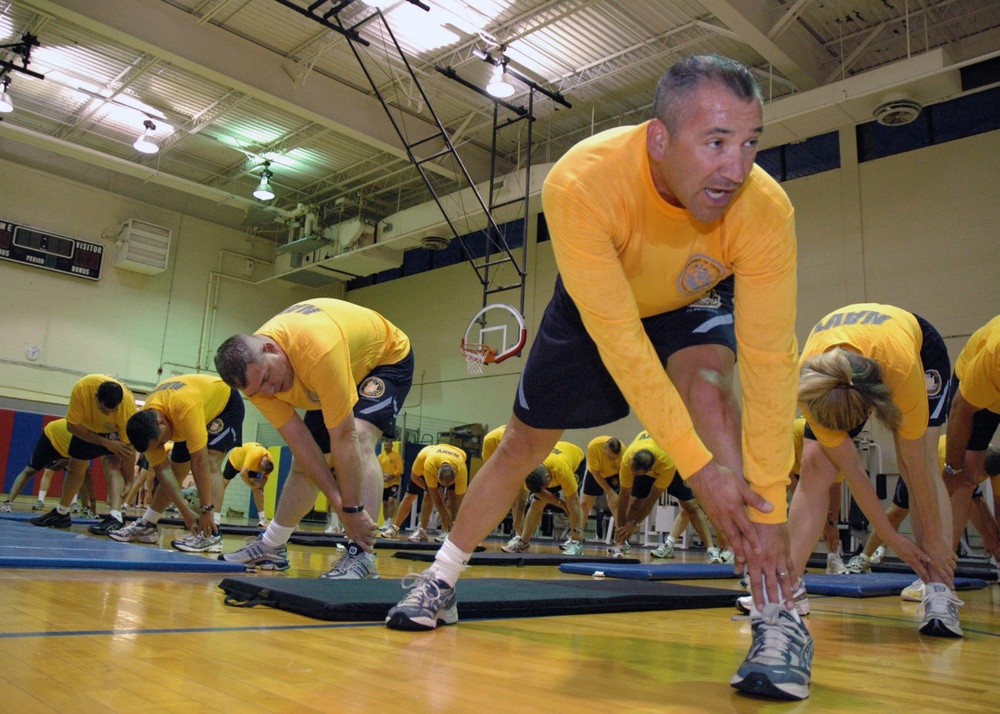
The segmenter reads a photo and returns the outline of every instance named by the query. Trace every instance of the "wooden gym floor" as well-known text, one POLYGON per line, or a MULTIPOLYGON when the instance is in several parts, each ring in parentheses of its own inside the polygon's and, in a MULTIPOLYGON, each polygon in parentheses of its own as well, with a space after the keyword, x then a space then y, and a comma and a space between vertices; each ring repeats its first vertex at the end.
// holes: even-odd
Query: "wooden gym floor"
MULTIPOLYGON (((743 698, 727 684, 750 646, 749 622, 732 619, 736 610, 716 609, 460 622, 427 634, 390 631, 379 623, 328 623, 266 608, 243 609, 224 606, 219 574, 0 569, 0 682, 5 712, 173 712, 188 714, 203 712, 565 712, 973 712, 1000 711, 1000 585, 961 594, 964 640, 929 639, 916 633, 918 605, 892 597, 861 599, 812 597, 808 623, 816 642, 811 698, 795 704, 743 698)), ((318 577, 339 554, 332 549, 291 545, 291 571, 257 577, 318 577)), ((540 565, 522 568, 474 566, 464 577, 577 578, 540 565)), ((425 564, 392 558, 388 549, 378 559, 382 578, 395 578, 424 569, 425 564)), ((161 548, 182 534, 177 528, 161 527, 161 548)), ((675 561, 703 561, 703 553, 679 551, 675 561)), ((734 581, 690 581, 714 587, 740 588, 734 581)), ((226 536, 226 552, 240 547, 242 538, 226 536)), ((589 544, 590 554, 603 554, 603 547, 589 544)), ((637 549, 632 554, 649 561, 648 551, 637 549)), ((485 544, 498 551, 500 541, 485 544)))

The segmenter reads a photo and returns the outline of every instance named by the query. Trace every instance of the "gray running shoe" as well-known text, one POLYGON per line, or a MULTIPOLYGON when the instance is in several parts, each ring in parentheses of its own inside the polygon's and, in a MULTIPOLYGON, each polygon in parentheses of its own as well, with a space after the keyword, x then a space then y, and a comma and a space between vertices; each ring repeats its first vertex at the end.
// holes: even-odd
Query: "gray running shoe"
POLYGON ((327 579, 358 580, 374 580, 380 578, 377 568, 375 554, 366 552, 354 543, 350 543, 347 550, 328 572, 320 577, 327 579))
POLYGON ((399 528, 394 523, 390 522, 382 526, 378 533, 378 537, 386 539, 394 539, 398 538, 399 532, 399 528))
MULTIPOLYGON (((804 581, 800 579, 796 585, 793 597, 795 604, 795 609, 799 616, 806 616, 810 614, 810 609, 806 587, 804 581)), ((736 604, 737 609, 745 615, 750 615, 753 603, 752 595, 747 595, 737 599, 736 604)))
POLYGON ((731 685, 742 693, 771 699, 800 700, 808 698, 811 676, 811 665, 814 647, 813 640, 798 614, 777 604, 767 604, 762 613, 751 618, 753 639, 748 655, 731 681, 731 685))
POLYGON ((847 572, 850 574, 861 574, 871 572, 871 560, 863 552, 850 558, 846 566, 847 572))
POLYGON ((504 546, 501 547, 501 550, 508 553, 518 553, 527 551, 530 547, 529 543, 522 540, 520 536, 516 536, 504 546))
POLYGON ((287 548, 283 546, 276 549, 266 545, 263 541, 263 533, 253 538, 249 538, 244 546, 238 550, 227 554, 219 555, 217 559, 229 562, 244 564, 248 569, 275 570, 287 570, 290 566, 287 557, 287 548))
POLYGON ((418 526, 411 534, 408 538, 409 541, 414 542, 425 542, 429 541, 429 537, 427 531, 423 528, 418 526))
POLYGON ((674 550, 672 545, 665 542, 658 546, 658 547, 651 551, 651 557, 658 558, 665 559, 674 557, 674 550))
POLYGON ((920 608, 923 613, 923 620, 919 629, 920 633, 930 636, 952 638, 962 638, 963 634, 958 615, 957 606, 964 604, 951 589, 941 583, 927 583, 924 588, 924 594, 920 608))
POLYGON ((221 533, 213 535, 207 536, 200 534, 193 534, 181 539, 176 539, 171 541, 171 545, 176 549, 185 552, 202 553, 200 552, 219 553, 223 552, 222 537, 221 533))
POLYGON ((455 590, 444 581, 436 578, 434 573, 429 570, 419 574, 409 574, 402 579, 402 586, 410 591, 396 606, 389 610, 386 619, 387 626, 391 629, 418 631, 432 630, 441 625, 449 625, 457 623, 458 619, 455 590))
POLYGON ((109 537, 117 541, 122 542, 156 543, 160 537, 156 525, 147 522, 141 518, 139 518, 123 528, 108 533, 109 537))
POLYGON ((8 513, 12 512, 12 506, 11 501, 7 500, 0 504, 0 512, 8 513))
POLYGON ((37 511, 44 510, 45 505, 43 500, 39 499, 32 505, 32 510, 37 511))
POLYGON ((836 553, 828 553, 827 557, 826 574, 836 574, 840 575, 847 574, 850 572, 844 563, 840 554, 836 553))
POLYGON ((582 543, 574 540, 569 546, 564 549, 564 554, 573 556, 578 555, 583 555, 584 551, 582 543))

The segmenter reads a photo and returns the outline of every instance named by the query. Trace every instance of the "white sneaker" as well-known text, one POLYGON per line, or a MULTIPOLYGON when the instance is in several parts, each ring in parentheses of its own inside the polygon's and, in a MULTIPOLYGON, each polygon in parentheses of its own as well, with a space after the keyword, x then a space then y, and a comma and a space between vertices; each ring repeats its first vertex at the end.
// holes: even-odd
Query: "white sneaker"
POLYGON ((522 540, 520 536, 516 536, 500 549, 503 551, 509 553, 518 553, 527 551, 530 547, 529 543, 522 540))
POLYGON ((884 545, 880 545, 873 554, 869 560, 870 564, 880 564, 883 560, 885 556, 886 549, 884 545))
POLYGON ((570 537, 565 541, 559 545, 560 550, 566 551, 574 542, 574 538, 570 537))
POLYGON ((32 510, 37 511, 44 510, 45 506, 44 501, 39 498, 32 507, 32 510))
POLYGON ((409 541, 414 542, 425 542, 429 541, 429 537, 426 530, 422 527, 418 526, 411 534, 408 538, 409 541))
POLYGON ((664 542, 655 549, 651 551, 651 556, 655 558, 672 558, 674 555, 674 550, 671 544, 664 542))
POLYGON ((925 594, 925 584, 919 579, 918 579, 902 590, 900 595, 903 600, 917 602, 922 602, 925 594))
POLYGON ((564 549, 564 555, 582 555, 584 551, 582 543, 571 539, 570 545, 564 549))
POLYGON ((509 539, 505 546, 502 546, 501 549, 503 550, 507 547, 514 547, 517 543, 521 542, 520 534, 516 534, 509 539))
POLYGON ((123 528, 108 533, 109 537, 116 541, 123 542, 155 543, 158 541, 159 535, 156 525, 148 523, 144 519, 139 518, 123 528))
POLYGON ((850 574, 858 574, 869 573, 871 570, 871 564, 873 561, 863 553, 851 557, 846 566, 847 572, 850 574))
POLYGON ((269 524, 269 520, 264 515, 260 515, 258 521, 258 528, 267 528, 269 524))
POLYGON ((434 537, 434 541, 439 543, 443 543, 447 539, 448 535, 448 531, 442 531, 434 537))
POLYGON ((841 575, 849 573, 848 567, 846 567, 840 554, 836 553, 828 553, 826 571, 827 574, 834 574, 841 575))
POLYGON ((399 534, 399 528, 394 523, 390 522, 383 525, 379 531, 378 537, 386 539, 396 539, 399 534))
POLYGON ((625 554, 622 547, 617 545, 610 548, 610 554, 612 558, 617 559, 625 559, 625 554))
POLYGON ((380 578, 377 568, 375 554, 366 552, 352 543, 344 554, 332 567, 330 571, 320 577, 326 579, 361 580, 375 580, 380 578))
POLYGON ((206 536, 199 534, 194 534, 182 539, 178 539, 172 540, 171 545, 178 550, 185 552, 199 553, 203 552, 216 553, 223 553, 222 535, 219 533, 214 535, 206 536))
POLYGON ((707 555, 708 563, 713 564, 723 564, 722 556, 722 552, 720 548, 714 546, 707 549, 707 555))
POLYGON ((12 506, 11 501, 7 500, 0 504, 0 512, 8 513, 12 512, 12 506))
POLYGON ((939 637, 962 638, 963 634, 958 616, 957 607, 964 604, 951 589, 942 583, 928 583, 924 588, 925 594, 920 607, 923 613, 923 620, 919 629, 920 634, 939 637))
POLYGON ((727 549, 721 551, 720 554, 721 562, 724 564, 735 564, 735 555, 733 551, 727 549))
MULTIPOLYGON (((801 616, 806 616, 810 614, 810 608, 806 589, 804 581, 800 579, 795 588, 793 596, 795 607, 795 611, 801 616)), ((737 609, 745 615, 750 615, 753 604, 752 594, 737 599, 736 604, 737 609)))

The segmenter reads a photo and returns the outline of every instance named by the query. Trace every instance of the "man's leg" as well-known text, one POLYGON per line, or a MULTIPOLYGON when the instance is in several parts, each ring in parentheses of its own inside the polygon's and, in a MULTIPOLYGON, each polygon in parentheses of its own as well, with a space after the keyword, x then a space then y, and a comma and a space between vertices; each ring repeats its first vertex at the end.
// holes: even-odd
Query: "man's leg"
POLYGON ((802 476, 793 496, 789 510, 789 525, 794 565, 796 569, 794 575, 800 577, 804 574, 809 558, 822 535, 828 513, 829 490, 837 475, 837 468, 823 452, 818 442, 807 439, 803 447, 802 462, 802 476))

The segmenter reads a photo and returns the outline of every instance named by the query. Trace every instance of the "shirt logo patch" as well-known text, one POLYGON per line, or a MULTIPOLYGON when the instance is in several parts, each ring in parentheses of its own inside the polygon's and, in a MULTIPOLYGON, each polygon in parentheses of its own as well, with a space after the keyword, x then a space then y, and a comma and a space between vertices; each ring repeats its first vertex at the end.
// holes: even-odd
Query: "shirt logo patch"
POLYGON ((703 292, 717 283, 725 276, 725 270, 721 263, 707 256, 701 255, 696 255, 691 257, 678 278, 677 288, 681 293, 690 295, 703 292))
POLYGON ((209 423, 207 427, 207 431, 211 434, 217 434, 221 432, 224 427, 224 423, 220 418, 216 418, 209 423))
POLYGON ((943 386, 943 381, 940 373, 936 370, 927 370, 925 373, 925 383, 928 397, 935 397, 940 394, 943 386))
POLYGON ((379 377, 367 377, 359 387, 359 395, 368 398, 379 398, 386 392, 385 383, 379 377))

